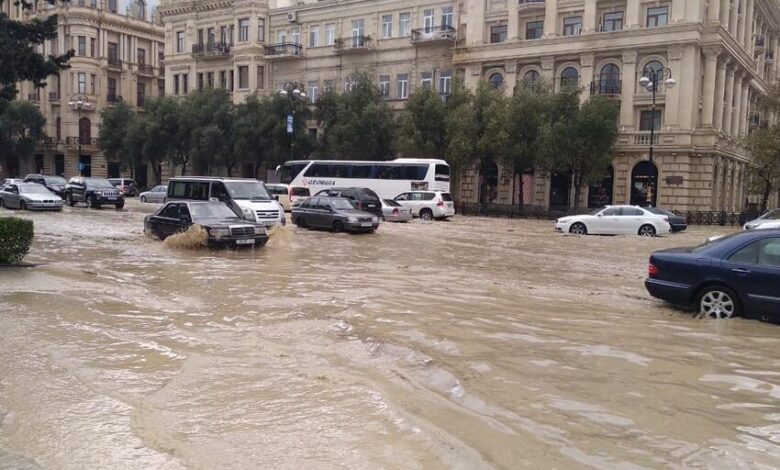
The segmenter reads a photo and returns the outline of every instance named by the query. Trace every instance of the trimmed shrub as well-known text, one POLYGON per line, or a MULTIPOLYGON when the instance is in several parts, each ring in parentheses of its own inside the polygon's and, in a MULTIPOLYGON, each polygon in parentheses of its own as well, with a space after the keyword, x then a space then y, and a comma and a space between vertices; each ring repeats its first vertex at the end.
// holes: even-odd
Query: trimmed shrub
POLYGON ((0 220, 0 264, 7 264, 18 263, 25 257, 29 250, 34 235, 33 222, 29 220, 11 217, 2 217, 0 220))

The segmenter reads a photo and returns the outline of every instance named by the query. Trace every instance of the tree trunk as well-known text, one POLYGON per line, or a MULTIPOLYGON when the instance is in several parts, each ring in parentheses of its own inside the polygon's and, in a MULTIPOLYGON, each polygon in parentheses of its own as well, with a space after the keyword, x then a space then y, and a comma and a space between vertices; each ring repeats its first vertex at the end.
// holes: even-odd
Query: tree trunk
POLYGON ((762 196, 761 209, 762 213, 767 211, 768 207, 768 202, 772 186, 771 180, 764 180, 764 188, 762 196))
POLYGON ((573 173, 574 191, 574 197, 573 208, 575 211, 579 207, 580 203, 582 184, 582 180, 581 176, 575 176, 573 173))
POLYGON ((156 185, 161 185, 161 171, 160 166, 156 162, 152 162, 152 167, 154 176, 156 183, 156 185))
POLYGON ((518 204, 519 212, 522 212, 522 210, 524 206, 524 188, 523 173, 521 172, 519 176, 521 177, 518 180, 518 188, 517 192, 519 193, 519 197, 518 204))
POLYGON ((510 218, 513 218, 514 214, 515 193, 516 185, 516 180, 517 172, 513 171, 512 191, 511 194, 510 214, 510 218))
POLYGON ((230 177, 232 177, 232 171, 233 165, 226 165, 227 172, 227 176, 230 177))

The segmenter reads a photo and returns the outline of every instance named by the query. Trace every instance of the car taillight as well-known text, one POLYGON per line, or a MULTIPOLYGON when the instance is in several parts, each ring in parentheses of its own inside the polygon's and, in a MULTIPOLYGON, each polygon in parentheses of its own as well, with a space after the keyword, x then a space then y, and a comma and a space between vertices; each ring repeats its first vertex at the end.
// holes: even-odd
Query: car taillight
POLYGON ((669 217, 667 216, 663 216, 663 220, 666 220, 664 221, 669 222, 669 217))
POLYGON ((357 209, 361 209, 362 207, 362 205, 360 201, 355 201, 355 203, 354 204, 357 209))
POLYGON ((443 207, 444 205, 444 201, 441 199, 439 199, 437 203, 437 207, 443 207))
POLYGON ((392 212, 392 214, 397 216, 399 213, 398 209, 394 208, 392 212))
POLYGON ((653 276, 657 275, 659 271, 657 267, 651 263, 648 266, 648 274, 649 276, 653 276))

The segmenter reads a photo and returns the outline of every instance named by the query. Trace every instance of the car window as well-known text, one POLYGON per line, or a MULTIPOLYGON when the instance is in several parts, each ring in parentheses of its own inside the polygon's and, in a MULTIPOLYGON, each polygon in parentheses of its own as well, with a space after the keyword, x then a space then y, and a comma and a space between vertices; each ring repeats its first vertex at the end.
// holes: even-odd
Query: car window
POLYGON ((304 202, 300 204, 300 207, 303 208, 310 208, 312 203, 313 198, 307 198, 304 202))
POLYGON ((640 216, 644 215, 644 211, 641 209, 629 207, 622 207, 620 213, 621 216, 640 216))
POLYGON ((442 193, 442 200, 445 201, 449 202, 453 201, 453 199, 450 193, 442 193))
POLYGON ((159 214, 160 217, 173 218, 177 218, 179 210, 178 208, 179 204, 169 204, 163 208, 163 209, 159 214))
POLYGON ((189 210, 186 204, 180 204, 179 207, 178 218, 183 219, 185 216, 187 221, 192 221, 192 218, 189 210))
POLYGON ((310 191, 309 188, 301 187, 293 187, 292 189, 291 187, 291 192, 292 196, 302 197, 306 197, 310 195, 310 191))
POLYGON ((733 253, 728 259, 732 262, 737 263, 745 263, 756 264, 758 260, 758 256, 760 244, 761 240, 755 241, 733 253))
POLYGON ((616 216, 620 214, 620 208, 608 208, 601 214, 604 216, 616 216))
POLYGON ((758 252, 758 264, 763 266, 780 267, 780 237, 770 238, 760 241, 760 246, 758 252))
POLYGON ((319 204, 318 208, 322 210, 331 210, 332 206, 330 200, 326 198, 320 198, 319 204))
POLYGON ((331 205, 334 209, 343 210, 350 210, 355 208, 349 200, 339 199, 335 199, 331 201, 331 205))
POLYGON ((220 201, 225 202, 229 202, 228 192, 223 183, 219 182, 214 182, 211 186, 211 197, 217 198, 220 201))
POLYGON ((408 200, 408 193, 403 193, 397 196, 396 196, 395 200, 400 201, 404 201, 408 200))
POLYGON ((422 193, 421 196, 421 200, 427 200, 425 201, 433 200, 435 197, 435 193, 422 193))
POLYGON ((414 201, 419 201, 423 199, 421 193, 412 193, 411 196, 411 200, 414 201))
POLYGON ((384 199, 383 202, 387 205, 393 207, 398 207, 402 206, 397 202, 389 199, 384 199))
POLYGON ((168 189, 164 186, 156 186, 158 187, 154 188, 153 192, 166 192, 167 190, 168 189))

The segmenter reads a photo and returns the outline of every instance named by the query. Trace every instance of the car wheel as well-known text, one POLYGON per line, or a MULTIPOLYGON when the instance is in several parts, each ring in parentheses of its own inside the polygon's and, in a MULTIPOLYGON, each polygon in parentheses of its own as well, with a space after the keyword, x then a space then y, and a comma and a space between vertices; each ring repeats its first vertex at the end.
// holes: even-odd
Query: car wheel
POLYGON ((335 233, 339 233, 343 232, 344 228, 343 224, 342 222, 337 220, 333 224, 333 232, 335 233))
POLYGON ((433 212, 429 209, 422 209, 420 212, 420 217, 422 220, 429 221, 433 220, 433 212))
POLYGON ((301 217, 300 217, 296 219, 295 224, 297 226, 301 228, 306 228, 307 226, 305 219, 301 217))
POLYGON ((145 196, 141 196, 140 198, 140 202, 145 203, 147 202, 147 200, 145 196))
POLYGON ((27 210, 26 202, 24 201, 20 201, 19 205, 19 209, 22 210, 27 210))
POLYGON ((653 226, 649 224, 644 224, 646 225, 643 225, 639 228, 638 235, 643 236, 651 237, 656 235, 656 230, 653 226))
POLYGON ((75 205, 75 202, 71 193, 68 193, 66 198, 69 206, 72 207, 75 205))
POLYGON ((116 209, 119 210, 123 208, 124 206, 124 201, 117 203, 115 206, 116 209))
POLYGON ((575 223, 570 226, 569 233, 577 235, 586 235, 587 233, 587 229, 585 225, 582 223, 579 222, 575 223))
POLYGON ((739 301, 734 291, 724 286, 708 286, 699 294, 697 304, 699 315, 703 317, 718 319, 727 319, 740 315, 739 301))

